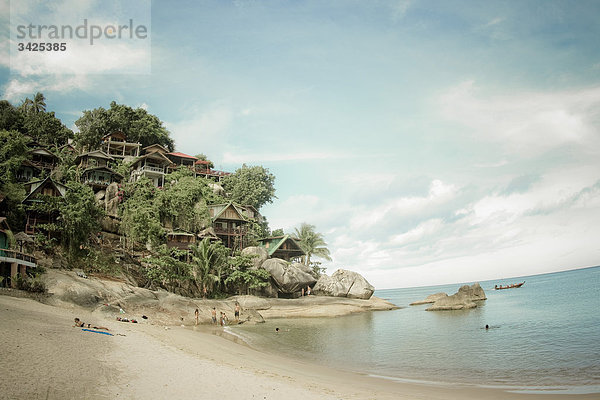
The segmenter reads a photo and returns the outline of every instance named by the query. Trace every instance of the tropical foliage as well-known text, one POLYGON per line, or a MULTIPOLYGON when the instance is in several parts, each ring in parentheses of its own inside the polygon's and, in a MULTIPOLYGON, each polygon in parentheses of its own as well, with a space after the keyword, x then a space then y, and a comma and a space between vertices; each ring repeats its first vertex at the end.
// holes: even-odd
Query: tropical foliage
POLYGON ((244 164, 241 168, 237 169, 233 174, 224 177, 222 183, 225 190, 230 196, 231 200, 239 204, 254 206, 257 210, 265 204, 271 203, 275 197, 275 190, 274 186, 275 176, 269 172, 269 170, 261 166, 253 166, 249 167, 244 164))
MULTIPOLYGON (((125 257, 137 265, 148 283, 181 293, 196 293, 205 289, 208 296, 216 297, 232 293, 250 293, 268 285, 269 273, 263 269, 252 268, 252 257, 235 253, 218 240, 208 238, 190 246, 189 251, 167 247, 167 231, 183 231, 195 236, 212 225, 208 205, 230 202, 259 209, 275 199, 275 176, 262 166, 243 166, 220 181, 226 194, 216 194, 212 189, 214 181, 196 176, 189 169, 182 167, 166 175, 164 187, 158 189, 146 178, 120 184, 118 194, 119 231, 126 245, 123 252, 105 252, 100 244, 100 223, 108 222, 100 200, 103 194, 80 182, 81 170, 77 168, 72 148, 63 145, 74 136, 79 150, 97 148, 103 136, 114 131, 124 131, 128 141, 139 142, 144 146, 159 144, 172 151, 175 144, 160 120, 145 110, 111 102, 108 110, 100 107, 87 111, 75 122, 80 131, 74 135, 48 108, 45 96, 38 92, 31 98, 26 98, 17 108, 5 100, 0 100, 0 191, 3 211, 7 215, 11 228, 18 232, 25 227, 25 211, 50 216, 48 224, 36 224, 35 244, 38 248, 59 257, 67 253, 70 266, 94 265, 89 270, 101 273, 116 273, 120 268, 116 262, 125 257), (58 157, 58 165, 52 169, 51 175, 45 170, 35 172, 34 176, 44 178, 48 176, 67 187, 66 195, 55 197, 41 193, 24 210, 23 202, 30 187, 23 183, 24 167, 31 168, 25 161, 31 158, 30 151, 39 144, 58 157), (138 258, 137 250, 142 250, 142 258, 138 258)), ((312 261, 311 257, 330 259, 324 238, 312 225, 304 224, 295 231, 307 256, 304 262, 319 271, 321 263, 312 261)), ((270 229, 265 218, 256 221, 248 220, 246 240, 249 245, 256 245, 259 239, 269 235, 270 229)), ((130 174, 130 164, 118 161, 109 167, 126 178, 130 174)), ((215 167, 205 154, 199 154, 197 158, 207 161, 210 168, 215 167)))
POLYGON ((306 266, 310 265, 312 256, 322 258, 331 262, 330 252, 324 239, 322 234, 317 232, 315 226, 303 222, 299 228, 295 228, 295 234, 301 248, 306 254, 303 261, 306 266))
POLYGON ((100 231, 100 220, 104 215, 104 211, 97 206, 94 194, 91 188, 78 182, 70 182, 67 186, 68 189, 59 208, 60 216, 59 223, 61 234, 65 247, 71 255, 75 254, 82 248, 88 244, 90 237, 100 231))
POLYGON ((173 152, 174 146, 174 142, 170 135, 169 131, 164 127, 162 121, 157 117, 148 113, 144 108, 138 108, 134 109, 129 106, 118 104, 114 100, 110 105, 110 109, 105 109, 101 107, 91 110, 84 110, 82 117, 75 121, 75 125, 81 130, 75 136, 78 146, 89 149, 95 149, 100 145, 102 137, 116 131, 121 131, 125 133, 128 141, 141 143, 143 148, 152 144, 159 144, 173 152))

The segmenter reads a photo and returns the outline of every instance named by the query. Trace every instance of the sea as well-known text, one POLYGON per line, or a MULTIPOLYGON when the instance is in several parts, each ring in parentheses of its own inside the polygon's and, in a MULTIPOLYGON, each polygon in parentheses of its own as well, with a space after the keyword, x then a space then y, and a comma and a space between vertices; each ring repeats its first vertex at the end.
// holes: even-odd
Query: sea
POLYGON ((600 393, 600 266, 569 271, 480 282, 487 296, 474 310, 426 312, 428 305, 408 306, 412 303, 437 292, 455 293, 462 284, 382 290, 376 290, 375 295, 403 308, 391 311, 366 312, 342 317, 268 320, 265 324, 233 326, 228 329, 254 348, 337 368, 404 382, 418 382, 426 384, 479 386, 497 388, 515 392, 575 394, 600 393), (494 285, 505 285, 526 281, 521 288, 494 291, 494 285))

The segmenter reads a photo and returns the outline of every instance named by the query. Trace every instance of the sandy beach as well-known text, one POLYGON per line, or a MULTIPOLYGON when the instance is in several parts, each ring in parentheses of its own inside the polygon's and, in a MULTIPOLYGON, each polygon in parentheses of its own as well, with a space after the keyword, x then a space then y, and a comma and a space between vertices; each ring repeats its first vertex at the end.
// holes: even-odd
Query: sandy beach
POLYGON ((429 385, 395 382, 347 371, 335 370, 311 364, 309 360, 294 360, 257 351, 247 346, 217 335, 222 328, 185 326, 156 326, 143 322, 136 324, 118 322, 76 307, 70 309, 45 305, 31 299, 0 296, 0 332, 5 343, 0 349, 2 364, 2 378, 0 382, 0 399, 164 399, 168 398, 187 399, 205 398, 234 399, 480 399, 594 398, 586 395, 529 395, 508 393, 501 390, 472 387, 429 385), (85 322, 109 327, 113 336, 90 332, 72 326, 76 316, 85 322))

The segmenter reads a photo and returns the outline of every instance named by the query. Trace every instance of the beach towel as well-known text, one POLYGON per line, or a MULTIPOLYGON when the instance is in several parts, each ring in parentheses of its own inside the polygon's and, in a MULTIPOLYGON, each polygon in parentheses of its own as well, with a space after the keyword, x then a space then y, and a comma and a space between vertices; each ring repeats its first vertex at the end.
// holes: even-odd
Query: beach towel
POLYGON ((84 331, 98 333, 113 336, 114 336, 113 334, 108 332, 95 330, 91 329, 82 329, 82 331, 84 331))

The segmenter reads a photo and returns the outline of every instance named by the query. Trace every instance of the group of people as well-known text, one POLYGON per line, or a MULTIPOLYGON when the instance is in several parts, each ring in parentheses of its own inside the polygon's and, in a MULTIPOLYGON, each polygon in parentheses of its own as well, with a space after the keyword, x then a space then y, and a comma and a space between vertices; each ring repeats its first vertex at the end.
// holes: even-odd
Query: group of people
MULTIPOLYGON (((214 306, 211 312, 212 323, 215 325, 219 324, 222 326, 226 326, 229 320, 225 312, 221 312, 218 321, 217 318, 217 312, 214 306)), ((237 302, 235 303, 234 314, 235 322, 237 323, 239 322, 240 312, 241 308, 239 303, 237 302)), ((200 309, 196 308, 195 313, 195 325, 199 325, 199 310, 200 309)))

